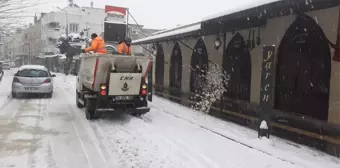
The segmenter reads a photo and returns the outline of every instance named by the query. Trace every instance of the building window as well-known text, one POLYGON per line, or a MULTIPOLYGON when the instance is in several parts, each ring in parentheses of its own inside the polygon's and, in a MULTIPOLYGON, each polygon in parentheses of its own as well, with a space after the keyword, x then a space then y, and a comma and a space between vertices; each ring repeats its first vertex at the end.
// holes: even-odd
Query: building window
POLYGON ((79 24, 71 23, 69 26, 69 31, 75 33, 77 33, 78 32, 79 24))

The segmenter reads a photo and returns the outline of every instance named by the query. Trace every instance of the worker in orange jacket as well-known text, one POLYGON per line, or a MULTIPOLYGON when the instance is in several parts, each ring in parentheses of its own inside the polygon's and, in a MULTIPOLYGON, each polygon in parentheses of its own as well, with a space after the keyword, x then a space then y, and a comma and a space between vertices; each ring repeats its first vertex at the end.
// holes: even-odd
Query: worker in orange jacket
POLYGON ((91 47, 89 47, 85 49, 82 50, 82 52, 86 52, 93 51, 96 53, 108 54, 107 53, 106 47, 105 49, 106 44, 103 38, 99 37, 96 33, 93 33, 91 36, 92 41, 91 43, 91 47))
POLYGON ((132 54, 131 44, 132 40, 130 38, 126 38, 125 40, 118 45, 117 51, 119 54, 130 55, 132 54))

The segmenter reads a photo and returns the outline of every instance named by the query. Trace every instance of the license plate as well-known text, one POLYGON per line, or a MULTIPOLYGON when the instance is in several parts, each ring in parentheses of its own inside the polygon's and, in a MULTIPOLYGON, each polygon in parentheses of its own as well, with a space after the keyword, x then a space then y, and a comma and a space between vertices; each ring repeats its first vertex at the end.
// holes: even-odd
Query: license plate
POLYGON ((134 98, 131 96, 118 96, 114 99, 117 100, 131 100, 134 98))
POLYGON ((29 87, 25 87, 25 90, 38 90, 38 88, 29 87))

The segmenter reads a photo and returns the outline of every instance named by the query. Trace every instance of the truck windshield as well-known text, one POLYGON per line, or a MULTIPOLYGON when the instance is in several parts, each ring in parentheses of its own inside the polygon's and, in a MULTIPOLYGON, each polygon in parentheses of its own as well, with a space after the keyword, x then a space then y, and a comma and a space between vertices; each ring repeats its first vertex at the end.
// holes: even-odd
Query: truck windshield
POLYGON ((48 77, 49 75, 47 71, 32 69, 27 69, 19 71, 18 70, 17 76, 24 77, 48 77))

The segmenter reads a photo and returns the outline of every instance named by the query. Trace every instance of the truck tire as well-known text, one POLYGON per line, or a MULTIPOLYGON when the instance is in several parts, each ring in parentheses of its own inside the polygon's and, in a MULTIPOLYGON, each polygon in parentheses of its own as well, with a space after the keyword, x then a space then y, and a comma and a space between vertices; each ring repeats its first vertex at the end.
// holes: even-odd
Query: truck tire
POLYGON ((80 93, 76 92, 76 104, 78 108, 82 108, 85 106, 79 102, 80 97, 80 93))
POLYGON ((91 120, 95 119, 95 114, 96 104, 96 100, 94 99, 88 99, 86 100, 87 104, 86 102, 85 112, 86 118, 87 120, 91 120))
POLYGON ((12 98, 17 98, 17 94, 14 92, 12 92, 12 98))
POLYGON ((143 101, 143 105, 144 107, 148 107, 148 101, 143 101))

